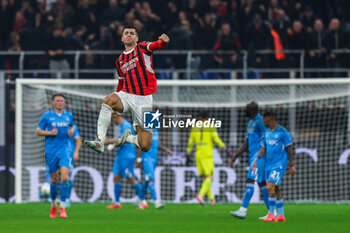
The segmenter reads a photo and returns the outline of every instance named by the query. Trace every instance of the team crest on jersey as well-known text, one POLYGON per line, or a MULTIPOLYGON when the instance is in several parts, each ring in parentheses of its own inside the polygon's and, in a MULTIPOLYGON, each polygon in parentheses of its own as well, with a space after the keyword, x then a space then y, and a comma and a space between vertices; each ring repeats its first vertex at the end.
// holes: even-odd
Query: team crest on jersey
POLYGON ((50 119, 51 121, 55 120, 55 117, 51 117, 50 119))
POLYGON ((277 134, 273 136, 276 138, 278 138, 278 134, 277 134))

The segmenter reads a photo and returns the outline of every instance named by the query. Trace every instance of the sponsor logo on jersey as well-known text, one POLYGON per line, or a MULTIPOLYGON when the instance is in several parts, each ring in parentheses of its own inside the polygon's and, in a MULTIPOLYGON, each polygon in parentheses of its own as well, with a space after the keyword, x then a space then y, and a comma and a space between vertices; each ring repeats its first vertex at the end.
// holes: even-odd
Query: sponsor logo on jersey
POLYGON ((135 58, 134 58, 127 62, 121 66, 121 70, 125 73, 130 70, 134 68, 136 68, 136 62, 140 61, 139 60, 137 57, 135 58))
POLYGON ((268 139, 267 141, 266 139, 266 143, 270 145, 278 145, 278 140, 272 140, 268 139))
POLYGON ((69 123, 67 122, 58 122, 55 124, 59 127, 68 127, 69 125, 69 123))

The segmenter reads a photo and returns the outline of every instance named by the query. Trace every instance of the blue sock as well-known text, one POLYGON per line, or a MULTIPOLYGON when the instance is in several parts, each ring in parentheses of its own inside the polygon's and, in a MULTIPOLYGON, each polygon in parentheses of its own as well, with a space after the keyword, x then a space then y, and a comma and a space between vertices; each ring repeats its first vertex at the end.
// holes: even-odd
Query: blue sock
POLYGON ((243 199, 242 207, 247 208, 248 208, 250 201, 254 193, 254 184, 252 183, 247 183, 246 186, 245 193, 243 199))
POLYGON ((137 196, 141 199, 140 196, 140 186, 138 182, 136 180, 132 185, 133 189, 134 189, 137 196))
POLYGON ((152 199, 155 201, 157 200, 157 196, 155 186, 155 184, 153 180, 151 180, 149 181, 149 185, 148 189, 149 188, 152 199))
POLYGON ((60 189, 61 202, 65 202, 68 195, 68 181, 64 182, 61 182, 60 189))
POLYGON ((269 210, 269 198, 268 191, 266 186, 264 186, 260 188, 261 191, 263 195, 263 199, 268 210, 269 210))
POLYGON ((58 191, 58 184, 51 184, 50 187, 51 200, 56 200, 58 191))
POLYGON ((140 198, 142 201, 145 200, 145 196, 149 185, 149 181, 145 181, 145 183, 144 181, 141 187, 140 196, 140 198))
POLYGON ((71 195, 71 191, 73 186, 73 182, 70 178, 68 181, 68 197, 66 198, 70 199, 71 195))
POLYGON ((274 214, 274 212, 276 204, 276 198, 275 197, 273 198, 269 197, 269 212, 273 214, 274 214))
POLYGON ((122 186, 120 182, 116 183, 115 182, 114 186, 115 202, 118 203, 120 202, 120 195, 122 188, 122 186))
POLYGON ((277 210, 278 214, 284 217, 284 212, 283 203, 283 199, 279 200, 277 200, 276 203, 277 210))

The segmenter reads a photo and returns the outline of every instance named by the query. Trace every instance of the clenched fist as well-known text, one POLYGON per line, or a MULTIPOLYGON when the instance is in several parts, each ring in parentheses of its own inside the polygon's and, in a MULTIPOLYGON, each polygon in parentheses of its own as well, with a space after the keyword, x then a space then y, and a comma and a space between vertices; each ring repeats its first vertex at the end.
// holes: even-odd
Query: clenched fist
POLYGON ((161 40, 166 43, 169 43, 170 39, 166 34, 162 34, 159 38, 158 36, 158 39, 161 40))

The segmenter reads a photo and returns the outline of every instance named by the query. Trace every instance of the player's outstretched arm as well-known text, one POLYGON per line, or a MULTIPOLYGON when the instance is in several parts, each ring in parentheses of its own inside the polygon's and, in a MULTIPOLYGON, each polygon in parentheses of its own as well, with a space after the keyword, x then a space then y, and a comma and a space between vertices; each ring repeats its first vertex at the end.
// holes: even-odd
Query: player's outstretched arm
POLYGON ((294 157, 293 147, 294 146, 290 145, 287 147, 288 157, 288 168, 289 172, 292 176, 295 175, 296 171, 296 169, 294 167, 294 160, 293 155, 294 157))
POLYGON ((159 38, 158 36, 158 40, 151 43, 149 45, 148 49, 152 52, 162 49, 166 47, 170 40, 170 39, 166 34, 162 34, 159 38))
POLYGON ((173 155, 173 151, 170 149, 166 147, 159 143, 158 145, 160 149, 164 150, 165 151, 172 156, 173 155))
POLYGON ((119 137, 113 138, 107 138, 106 136, 105 141, 104 143, 107 144, 113 144, 117 142, 118 138, 119 137))
POLYGON ((107 147, 107 151, 112 151, 116 146, 116 142, 118 141, 118 137, 114 138, 107 138, 106 136, 105 140, 105 144, 109 144, 107 147))
POLYGON ((166 43, 169 43, 170 39, 167 35, 163 33, 158 39, 166 43))

